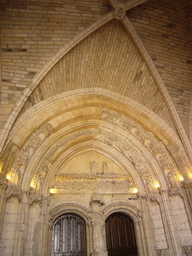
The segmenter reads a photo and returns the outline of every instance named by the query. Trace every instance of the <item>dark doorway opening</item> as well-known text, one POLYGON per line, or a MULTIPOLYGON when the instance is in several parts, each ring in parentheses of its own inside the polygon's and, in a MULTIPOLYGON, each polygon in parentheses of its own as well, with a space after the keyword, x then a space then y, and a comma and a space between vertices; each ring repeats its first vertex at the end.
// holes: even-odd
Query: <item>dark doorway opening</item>
POLYGON ((65 214, 61 216, 57 219, 55 221, 53 224, 52 239, 52 256, 85 256, 87 255, 86 240, 86 224, 84 220, 80 217, 78 215, 72 214, 68 213, 70 214, 65 214))
POLYGON ((107 218, 106 223, 106 237, 108 256, 138 256, 138 252, 136 242, 134 226, 133 220, 126 214, 119 212, 115 213, 114 213, 107 218))

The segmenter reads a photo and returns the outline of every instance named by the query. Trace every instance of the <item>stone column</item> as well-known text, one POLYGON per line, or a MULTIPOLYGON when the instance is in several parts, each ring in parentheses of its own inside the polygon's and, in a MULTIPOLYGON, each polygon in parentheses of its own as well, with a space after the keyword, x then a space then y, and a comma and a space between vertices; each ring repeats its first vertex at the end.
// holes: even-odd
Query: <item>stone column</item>
POLYGON ((0 235, 1 233, 2 227, 2 223, 4 208, 4 202, 5 190, 7 186, 5 182, 2 180, 0 180, 0 235))
POLYGON ((49 216, 49 206, 51 198, 49 197, 45 197, 43 198, 42 209, 41 220, 42 228, 42 232, 40 242, 40 248, 39 255, 45 256, 49 255, 46 253, 49 252, 51 248, 51 240, 49 240, 50 238, 50 233, 49 216))
POLYGON ((173 227, 171 221, 171 219, 169 209, 169 196, 168 191, 164 190, 165 191, 160 191, 159 202, 162 218, 164 226, 167 239, 168 247, 169 247, 169 251, 171 255, 177 255, 179 256, 177 248, 177 244, 176 240, 174 236, 174 232, 173 227))
POLYGON ((16 255, 18 247, 19 229, 19 222, 20 202, 22 197, 22 193, 21 189, 15 186, 8 186, 6 190, 5 197, 4 195, 5 201, 5 205, 3 222, 3 226, 1 236, 1 245, 0 252, 2 252, 2 255, 16 255))
POLYGON ((19 236, 18 242, 15 247, 14 255, 18 255, 23 256, 24 254, 26 242, 27 232, 28 215, 29 211, 29 204, 26 192, 23 192, 21 201, 20 216, 20 222, 19 226, 20 226, 18 233, 18 238, 19 236))
POLYGON ((185 183, 184 185, 183 183, 184 192, 185 190, 187 200, 190 207, 192 213, 192 183, 185 183))
POLYGON ((137 224, 139 227, 139 231, 137 235, 138 251, 139 251, 141 255, 155 255, 155 247, 154 249, 155 240, 154 235, 152 231, 151 217, 150 214, 149 204, 148 204, 146 196, 139 196, 142 208, 142 211, 137 213, 138 221, 134 224, 137 224))
POLYGON ((91 219, 93 235, 92 234, 93 240, 93 249, 91 255, 92 256, 108 256, 108 253, 106 249, 106 245, 105 228, 105 221, 103 213, 101 211, 101 202, 98 200, 93 200, 91 203, 92 208, 91 219))
POLYGON ((185 208, 185 210, 187 215, 188 221, 192 232, 192 213, 191 215, 192 211, 192 183, 182 183, 180 188, 178 190, 178 195, 182 198, 185 208))

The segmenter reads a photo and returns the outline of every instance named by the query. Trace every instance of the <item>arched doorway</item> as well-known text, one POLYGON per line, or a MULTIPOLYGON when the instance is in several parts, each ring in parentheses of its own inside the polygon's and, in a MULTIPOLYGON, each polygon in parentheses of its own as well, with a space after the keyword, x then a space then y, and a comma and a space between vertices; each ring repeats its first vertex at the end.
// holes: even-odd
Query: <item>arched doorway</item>
POLYGON ((106 220, 106 237, 108 256, 138 256, 138 254, 135 235, 134 225, 133 221, 128 215, 121 212, 117 212, 110 215, 106 220))
POLYGON ((66 256, 70 255, 77 256, 86 256, 87 254, 86 239, 86 226, 85 222, 82 218, 77 215, 70 213, 63 215, 56 219, 54 223, 53 222, 52 241, 52 256, 66 256))

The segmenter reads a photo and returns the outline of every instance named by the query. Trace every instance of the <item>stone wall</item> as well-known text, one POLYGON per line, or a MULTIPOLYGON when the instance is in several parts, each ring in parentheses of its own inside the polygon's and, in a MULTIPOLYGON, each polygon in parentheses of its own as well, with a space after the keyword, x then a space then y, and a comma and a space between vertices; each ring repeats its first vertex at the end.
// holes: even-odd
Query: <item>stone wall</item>
POLYGON ((164 82, 174 104, 182 121, 188 136, 191 123, 189 123, 190 101, 191 101, 192 77, 192 20, 191 16, 192 8, 190 1, 182 1, 177 0, 170 1, 162 0, 164 1, 154 0, 146 3, 129 11, 128 16, 132 22, 134 27, 142 40, 164 82))

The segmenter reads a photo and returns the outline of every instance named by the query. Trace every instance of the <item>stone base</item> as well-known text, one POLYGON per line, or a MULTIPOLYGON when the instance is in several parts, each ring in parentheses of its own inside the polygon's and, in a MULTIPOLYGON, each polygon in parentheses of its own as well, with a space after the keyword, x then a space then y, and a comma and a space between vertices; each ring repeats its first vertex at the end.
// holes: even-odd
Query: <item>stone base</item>
POLYGON ((106 251, 101 251, 99 252, 93 252, 92 251, 91 256, 108 256, 108 252, 106 251))

